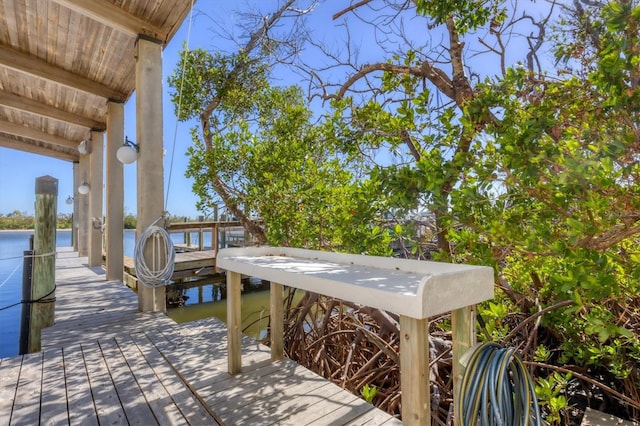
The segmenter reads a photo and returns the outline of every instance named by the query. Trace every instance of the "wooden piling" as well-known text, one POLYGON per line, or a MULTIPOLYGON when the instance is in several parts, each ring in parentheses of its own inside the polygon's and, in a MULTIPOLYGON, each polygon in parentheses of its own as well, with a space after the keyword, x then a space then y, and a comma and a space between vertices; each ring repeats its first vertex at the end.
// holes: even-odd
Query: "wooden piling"
POLYGON ((50 176, 44 176, 36 179, 35 223, 34 242, 33 274, 31 294, 31 308, 28 353, 41 351, 41 329, 54 324, 55 300, 55 251, 58 180, 50 176))
MULTIPOLYGON (((20 330, 19 341, 19 354, 22 355, 28 353, 31 307, 31 303, 22 303, 21 310, 20 330)), ((33 250, 24 251, 23 265, 22 294, 22 301, 30 301, 32 298, 32 277, 33 255, 33 250)), ((33 245, 33 240, 31 240, 31 245, 33 245)))

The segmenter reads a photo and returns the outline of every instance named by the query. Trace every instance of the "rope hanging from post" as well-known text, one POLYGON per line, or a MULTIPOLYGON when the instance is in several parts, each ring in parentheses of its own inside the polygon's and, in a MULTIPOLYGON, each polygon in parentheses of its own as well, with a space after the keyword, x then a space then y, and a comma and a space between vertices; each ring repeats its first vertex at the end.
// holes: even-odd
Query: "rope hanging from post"
POLYGON ((135 268, 137 277, 145 286, 155 288, 166 285, 170 280, 174 272, 175 258, 175 252, 173 243, 168 232, 162 227, 151 225, 144 231, 136 241, 134 257, 135 268), (147 245, 151 241, 152 245, 152 263, 150 267, 144 254, 147 245))

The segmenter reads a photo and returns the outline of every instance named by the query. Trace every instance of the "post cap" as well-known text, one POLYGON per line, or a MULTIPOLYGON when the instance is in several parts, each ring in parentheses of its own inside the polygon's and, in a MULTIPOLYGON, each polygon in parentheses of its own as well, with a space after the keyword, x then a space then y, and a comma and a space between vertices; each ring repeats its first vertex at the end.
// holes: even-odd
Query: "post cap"
POLYGON ((35 193, 38 194, 49 195, 53 195, 58 196, 58 179, 48 175, 36 178, 35 193))

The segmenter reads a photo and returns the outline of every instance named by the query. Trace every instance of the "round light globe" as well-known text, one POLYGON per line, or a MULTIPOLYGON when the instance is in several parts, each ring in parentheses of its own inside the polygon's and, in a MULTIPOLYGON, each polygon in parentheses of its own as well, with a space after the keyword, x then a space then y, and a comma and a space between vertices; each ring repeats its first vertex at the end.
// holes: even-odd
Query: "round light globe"
POLYGON ((78 187, 78 192, 83 195, 85 195, 89 193, 90 189, 89 184, 85 182, 78 187))
POLYGON ((88 141, 84 140, 80 142, 80 143, 78 146, 78 152, 83 155, 84 155, 88 154, 89 150, 89 146, 88 141))
POLYGON ((74 200, 70 195, 66 200, 66 204, 69 205, 73 204, 74 200))
POLYGON ((116 151, 116 156, 119 161, 124 164, 130 164, 136 161, 138 156, 137 150, 133 147, 128 145, 123 145, 116 151))

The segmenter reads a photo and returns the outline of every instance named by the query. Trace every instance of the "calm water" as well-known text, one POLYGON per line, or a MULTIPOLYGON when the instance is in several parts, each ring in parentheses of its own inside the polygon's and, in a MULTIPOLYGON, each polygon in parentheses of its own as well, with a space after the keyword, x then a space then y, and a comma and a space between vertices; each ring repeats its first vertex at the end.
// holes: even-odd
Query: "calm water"
MULTIPOLYGON (((21 304, 7 309, 1 309, 21 301, 23 252, 29 249, 29 240, 34 231, 21 232, 21 231, 0 232, 0 310, 0 346, 0 358, 17 355, 20 323, 21 304)), ((61 247, 71 246, 71 231, 58 231, 56 235, 56 246, 61 247)))
MULTIPOLYGON (((1 309, 21 300, 23 252, 29 248, 29 239, 33 231, 0 232, 0 310, 0 358, 18 355, 21 304, 7 309, 1 309)), ((226 302, 219 288, 219 283, 211 283, 202 286, 179 290, 173 292, 178 294, 182 306, 169 309, 167 314, 177 322, 184 322, 214 316, 226 321, 226 302)), ((245 332, 254 337, 261 337, 268 322, 269 308, 269 291, 254 291, 243 294, 242 309, 243 325, 249 327, 245 332)), ((126 229, 124 237, 124 254, 132 257, 135 245, 135 231, 126 229)), ((57 232, 56 247, 67 247, 71 245, 71 231, 62 230, 57 232)), ((174 243, 184 243, 183 234, 171 234, 174 243)), ((198 234, 192 233, 191 244, 198 244, 198 234)), ((205 244, 209 245, 211 240, 210 235, 205 232, 204 238, 205 244)), ((252 281, 253 290, 260 290, 260 282, 252 281)))

